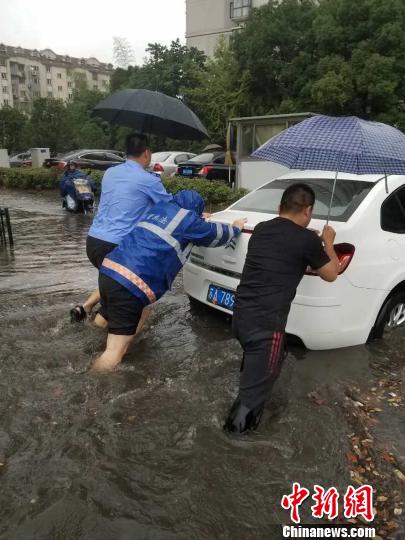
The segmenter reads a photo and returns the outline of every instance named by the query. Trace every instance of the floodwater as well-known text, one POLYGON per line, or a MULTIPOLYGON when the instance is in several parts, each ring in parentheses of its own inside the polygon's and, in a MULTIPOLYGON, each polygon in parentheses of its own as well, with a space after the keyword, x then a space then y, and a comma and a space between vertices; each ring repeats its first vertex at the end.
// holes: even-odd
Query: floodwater
MULTIPOLYGON (((209 310, 191 308, 179 277, 172 291, 156 305, 150 327, 132 348, 118 371, 108 376, 90 374, 87 369, 102 350, 106 335, 89 324, 71 325, 67 314, 71 306, 80 301, 96 284, 97 275, 85 256, 85 238, 92 217, 66 214, 60 207, 56 193, 0 191, 0 205, 10 207, 15 239, 15 250, 0 250, 0 539, 97 539, 246 539, 277 538, 273 524, 287 523, 288 514, 280 507, 281 496, 290 492, 294 480, 310 488, 315 484, 344 490, 351 481, 345 457, 349 431, 342 408, 346 384, 368 389, 380 375, 379 365, 389 369, 391 360, 400 358, 405 352, 404 334, 398 333, 391 341, 337 351, 311 352, 295 348, 290 354, 258 433, 238 440, 226 436, 220 427, 236 391, 241 353, 237 342, 232 339, 229 320, 209 310), (313 391, 323 398, 317 403, 307 395, 313 391)), ((404 429, 397 414, 387 414, 379 434, 381 443, 403 454, 405 447, 404 429)), ((303 522, 313 522, 308 505, 301 510, 303 522)))

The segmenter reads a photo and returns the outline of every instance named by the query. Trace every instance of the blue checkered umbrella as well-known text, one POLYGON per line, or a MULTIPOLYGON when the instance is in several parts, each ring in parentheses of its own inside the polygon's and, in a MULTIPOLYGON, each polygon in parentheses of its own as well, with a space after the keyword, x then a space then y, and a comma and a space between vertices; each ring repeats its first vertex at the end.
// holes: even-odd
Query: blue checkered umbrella
POLYGON ((405 135, 400 131, 386 124, 367 121, 354 117, 332 117, 317 115, 303 121, 275 136, 254 152, 251 156, 276 162, 293 169, 322 170, 328 170, 358 174, 405 174, 405 135))

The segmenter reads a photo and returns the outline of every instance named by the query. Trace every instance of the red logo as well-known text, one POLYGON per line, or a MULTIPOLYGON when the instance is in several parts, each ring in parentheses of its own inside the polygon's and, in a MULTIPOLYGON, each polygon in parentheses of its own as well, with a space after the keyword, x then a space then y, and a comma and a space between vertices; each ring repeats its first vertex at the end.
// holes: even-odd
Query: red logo
POLYGON ((301 488, 300 483, 293 483, 293 492, 289 495, 284 495, 281 502, 281 506, 286 510, 291 510, 290 513, 291 520, 295 523, 300 524, 299 507, 310 494, 309 490, 305 488, 301 488))
POLYGON ((350 485, 347 489, 344 499, 344 515, 347 519, 356 517, 360 515, 364 517, 364 519, 370 522, 374 519, 373 504, 373 494, 372 487, 369 485, 362 486, 356 489, 350 485))
MULTIPOLYGON (((371 485, 364 485, 356 489, 349 485, 344 496, 344 517, 348 519, 361 516, 369 522, 374 520, 373 501, 373 491, 371 485)), ((330 520, 337 518, 339 513, 338 502, 340 496, 336 487, 331 487, 327 489, 315 484, 312 498, 315 504, 311 506, 311 511, 314 518, 321 519, 326 517, 330 520)), ((310 495, 310 491, 295 481, 292 491, 289 495, 284 495, 281 500, 281 505, 283 509, 290 510, 290 518, 294 523, 299 524, 301 520, 299 513, 299 508, 302 504, 310 495)))

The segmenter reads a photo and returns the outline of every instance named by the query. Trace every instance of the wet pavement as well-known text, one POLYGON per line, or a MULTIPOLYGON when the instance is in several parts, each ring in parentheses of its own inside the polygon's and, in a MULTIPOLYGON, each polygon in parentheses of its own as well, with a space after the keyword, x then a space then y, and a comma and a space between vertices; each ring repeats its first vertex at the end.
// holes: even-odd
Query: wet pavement
MULTIPOLYGON (((132 348, 118 371, 110 376, 91 375, 87 370, 104 345, 106 335, 89 324, 70 325, 68 309, 79 301, 96 285, 97 275, 85 256, 85 238, 92 217, 66 214, 60 207, 56 193, 0 191, 0 204, 10 208, 15 240, 15 250, 0 250, 0 539, 162 539, 171 538, 224 539, 277 538, 273 524, 287 523, 288 514, 280 507, 280 497, 290 492, 293 481, 310 488, 315 484, 345 490, 351 479, 347 456, 352 428, 347 419, 344 406, 348 385, 365 394, 389 373, 400 379, 405 349, 405 333, 399 332, 389 340, 343 350, 314 352, 293 347, 258 433, 240 440, 228 438, 220 428, 236 389, 241 354, 226 318, 209 310, 192 307, 183 292, 180 276, 171 292, 155 306, 150 327, 132 348)), ((399 464, 404 464, 405 440, 403 407, 380 404, 380 421, 373 427, 376 444, 395 454, 399 464)), ((301 509, 303 522, 313 523, 308 504, 301 509)), ((392 532, 392 538, 405 538, 401 523, 392 532)))

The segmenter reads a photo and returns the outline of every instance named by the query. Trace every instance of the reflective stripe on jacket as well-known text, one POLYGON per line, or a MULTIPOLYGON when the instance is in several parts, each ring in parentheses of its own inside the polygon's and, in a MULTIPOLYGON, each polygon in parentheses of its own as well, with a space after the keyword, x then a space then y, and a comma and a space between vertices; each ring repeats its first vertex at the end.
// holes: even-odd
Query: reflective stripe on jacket
POLYGON ((141 222, 121 242, 106 258, 101 266, 100 271, 117 281, 125 287, 145 304, 152 303, 161 297, 171 286, 179 271, 185 263, 193 245, 212 247, 224 245, 240 234, 240 230, 229 225, 207 222, 193 211, 180 207, 175 200, 155 205, 141 222))

